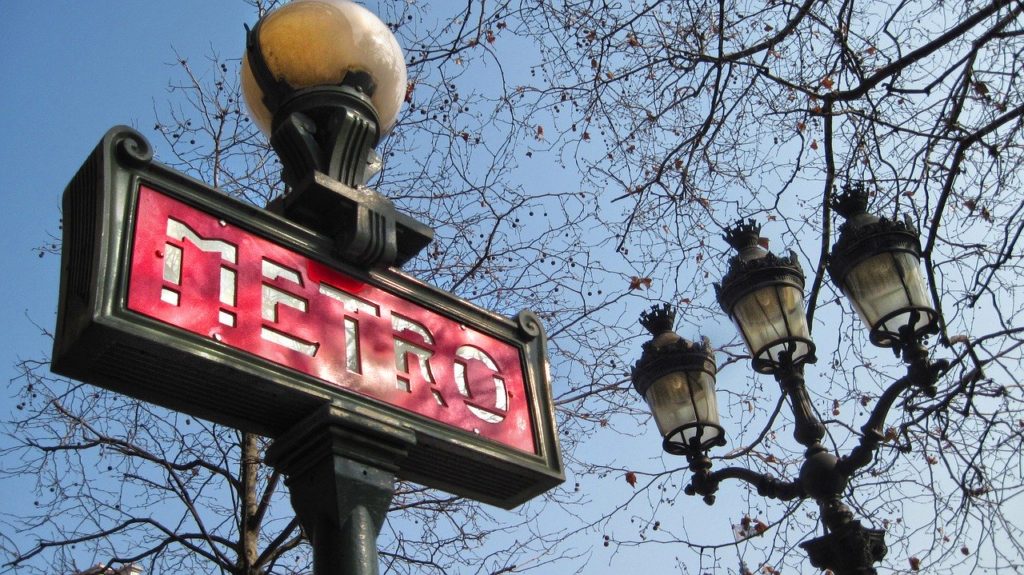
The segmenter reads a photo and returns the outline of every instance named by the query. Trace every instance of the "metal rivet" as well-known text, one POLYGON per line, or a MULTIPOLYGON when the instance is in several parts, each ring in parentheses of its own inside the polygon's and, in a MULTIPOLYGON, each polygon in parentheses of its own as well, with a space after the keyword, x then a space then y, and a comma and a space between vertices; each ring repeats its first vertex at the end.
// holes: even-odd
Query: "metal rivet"
POLYGON ((158 258, 163 258, 164 256, 164 254, 162 250, 156 250, 155 252, 155 256, 158 258))
POLYGON ((227 226, 227 222, 224 220, 219 220, 219 224, 221 227, 225 227, 227 226))
POLYGON ((222 341, 223 337, 220 333, 214 333, 212 338, 219 342, 222 341))

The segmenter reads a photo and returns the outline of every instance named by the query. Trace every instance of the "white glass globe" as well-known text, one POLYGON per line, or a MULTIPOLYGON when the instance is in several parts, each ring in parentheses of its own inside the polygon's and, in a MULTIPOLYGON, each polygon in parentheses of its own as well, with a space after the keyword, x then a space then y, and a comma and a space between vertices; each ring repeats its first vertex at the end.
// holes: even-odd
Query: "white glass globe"
MULTIPOLYGON (((371 99, 379 118, 381 135, 386 134, 394 125, 406 92, 407 74, 402 51, 388 27, 370 11, 348 0, 295 0, 265 15, 259 24, 259 48, 271 74, 294 89, 325 85, 338 85, 349 71, 366 72, 377 85, 371 99)), ((263 93, 253 74, 247 54, 243 61, 241 76, 243 94, 253 120, 266 135, 270 134, 274 110, 268 110, 263 98, 263 93)))

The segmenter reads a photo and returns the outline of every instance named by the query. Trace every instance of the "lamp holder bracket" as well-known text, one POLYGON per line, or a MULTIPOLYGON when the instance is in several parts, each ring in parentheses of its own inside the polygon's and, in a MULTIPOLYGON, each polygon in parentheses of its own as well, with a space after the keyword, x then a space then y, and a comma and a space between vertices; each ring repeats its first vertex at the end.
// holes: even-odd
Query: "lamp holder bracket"
POLYGON ((334 239, 337 255, 347 262, 366 267, 400 266, 411 259, 432 241, 434 231, 414 218, 397 210, 391 201, 371 188, 348 186, 315 169, 292 188, 289 192, 268 204, 268 209, 312 230, 334 239))
POLYGON ((292 90, 291 86, 285 81, 276 77, 270 70, 260 47, 260 22, 254 28, 250 28, 247 23, 243 25, 246 31, 246 54, 253 76, 263 93, 263 103, 272 114, 277 108, 283 95, 292 90))
POLYGON ((741 467, 729 467, 711 472, 711 460, 705 455, 688 455, 689 468, 693 473, 690 483, 683 490, 688 495, 702 495, 706 504, 710 505, 714 503, 719 484, 726 479, 737 479, 745 482, 755 487, 760 496, 781 500, 803 499, 808 496, 800 482, 785 481, 769 475, 755 472, 741 467))
POLYGON ((790 363, 786 363, 774 372, 776 379, 785 395, 789 397, 791 410, 794 416, 795 425, 793 434, 797 441, 808 449, 807 454, 811 456, 825 449, 819 444, 827 431, 816 414, 805 384, 802 365, 794 365, 790 363))
POLYGON ((351 187, 362 185, 371 176, 370 165, 371 155, 380 138, 379 118, 368 97, 353 86, 338 86, 318 86, 299 90, 288 97, 274 114, 270 142, 283 164, 282 179, 293 187, 312 170, 320 171, 351 187))
POLYGON ((698 421, 681 426, 666 434, 663 439, 663 450, 669 454, 685 456, 689 458, 704 457, 712 447, 721 447, 726 445, 725 430, 721 425, 698 421), (711 439, 704 440, 705 431, 711 429, 718 431, 711 439), (693 428, 695 432, 687 442, 684 432, 693 428), (674 439, 678 435, 681 440, 674 439))

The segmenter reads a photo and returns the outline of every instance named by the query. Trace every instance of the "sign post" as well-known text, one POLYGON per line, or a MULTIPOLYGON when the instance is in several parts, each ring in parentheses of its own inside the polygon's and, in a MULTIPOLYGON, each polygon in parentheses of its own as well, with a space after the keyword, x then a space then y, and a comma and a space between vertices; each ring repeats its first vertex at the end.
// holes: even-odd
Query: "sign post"
POLYGON ((400 463, 415 446, 414 434, 382 426, 370 432, 353 433, 342 411, 326 406, 275 440, 267 454, 267 461, 286 475, 293 506, 314 549, 314 573, 376 575, 379 563, 376 541, 393 497, 395 475, 400 472, 400 463))
POLYGON ((363 8, 347 0, 293 1, 265 15, 248 34, 241 83, 254 122, 267 134, 283 165, 282 178, 290 190, 264 210, 226 197, 206 185, 154 162, 149 143, 135 130, 118 126, 109 131, 65 190, 61 291, 52 366, 55 372, 273 439, 265 460, 286 475, 294 507, 313 546, 315 574, 376 575, 378 567, 376 540, 391 501, 396 477, 510 509, 565 481, 552 403, 543 326, 528 310, 509 319, 410 277, 397 269, 432 241, 433 232, 364 184, 372 173, 378 140, 393 126, 408 89, 403 55, 388 27, 363 8))
POLYGON ((511 318, 489 312, 392 268, 364 269, 335 258, 334 240, 273 213, 232 199, 152 160, 150 144, 134 129, 118 126, 108 132, 65 191, 61 291, 52 366, 57 373, 274 439, 266 461, 286 473, 294 505, 312 542, 318 573, 377 573, 376 536, 390 501, 394 476, 510 509, 564 481, 553 411, 543 329, 534 314, 525 311, 511 318))

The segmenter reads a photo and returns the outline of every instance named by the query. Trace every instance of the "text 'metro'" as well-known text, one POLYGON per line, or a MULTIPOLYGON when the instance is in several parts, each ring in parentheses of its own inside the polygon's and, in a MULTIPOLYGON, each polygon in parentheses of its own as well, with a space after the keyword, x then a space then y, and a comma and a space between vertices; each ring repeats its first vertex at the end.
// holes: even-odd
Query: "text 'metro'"
POLYGON ((518 349, 441 315, 408 302, 162 194, 144 185, 139 195, 128 294, 128 309, 353 391, 531 453, 535 448, 518 349))

